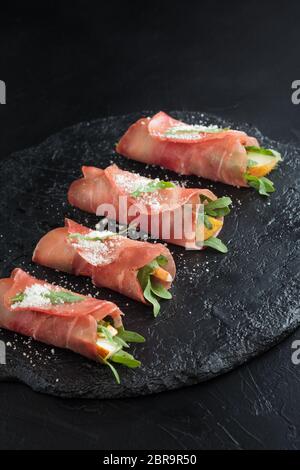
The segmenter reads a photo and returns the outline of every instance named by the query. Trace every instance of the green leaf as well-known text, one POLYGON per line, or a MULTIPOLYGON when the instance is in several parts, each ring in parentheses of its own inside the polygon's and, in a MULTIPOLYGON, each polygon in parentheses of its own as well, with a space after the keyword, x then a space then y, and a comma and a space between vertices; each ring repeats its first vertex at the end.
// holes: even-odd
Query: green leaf
POLYGON ((127 366, 127 367, 132 368, 140 367, 141 363, 141 362, 137 360, 130 354, 124 351, 118 351, 110 357, 110 360, 116 363, 118 363, 127 366))
POLYGON ((132 197, 138 197, 142 194, 145 193, 149 193, 164 189, 176 187, 174 183, 169 182, 160 180, 157 181, 153 180, 143 187, 139 188, 133 192, 131 194, 132 197))
POLYGON ((250 146, 246 146, 245 148, 248 154, 249 153, 255 153, 277 157, 279 156, 279 153, 270 149, 262 148, 264 147, 250 146))
POLYGON ((159 255, 159 256, 154 259, 154 260, 143 267, 139 269, 138 276, 138 278, 143 289, 147 286, 148 278, 154 271, 156 269, 159 267, 163 267, 164 266, 168 263, 168 258, 163 255, 159 255))
POLYGON ((111 326, 111 323, 108 321, 103 320, 99 320, 97 323, 97 329, 98 333, 101 333, 101 330, 103 326, 106 327, 111 326))
POLYGON ((62 291, 54 291, 52 290, 48 293, 43 294, 44 297, 49 299, 52 305, 53 304, 54 305, 68 303, 73 303, 80 302, 84 300, 84 297, 78 295, 70 292, 62 291))
POLYGON ((159 255, 156 259, 156 260, 159 265, 159 266, 163 267, 163 266, 167 265, 168 261, 168 258, 167 257, 163 255, 159 255))
POLYGON ((110 342, 113 346, 121 348, 124 347, 129 347, 129 345, 121 338, 117 335, 113 336, 107 327, 103 325, 99 325, 97 330, 101 335, 105 337, 106 340, 110 342))
POLYGON ((244 176, 245 180, 247 181, 248 185, 252 187, 258 191, 260 195, 266 196, 268 197, 270 192, 271 193, 275 191, 275 190, 274 186, 272 182, 272 181, 265 177, 257 177, 246 173, 244 176))
POLYGON ((109 330, 106 325, 102 324, 98 324, 98 328, 97 329, 98 333, 102 334, 108 341, 113 341, 114 339, 114 338, 109 330))
POLYGON ((217 215, 218 218, 223 217, 229 214, 230 213, 230 209, 229 207, 225 207, 223 208, 217 209, 214 211, 218 214, 217 215))
POLYGON ((164 256, 160 255, 150 263, 139 269, 137 277, 143 290, 144 296, 146 300, 153 305, 153 312, 155 317, 157 316, 160 310, 160 306, 157 297, 165 299, 169 299, 173 297, 162 284, 160 284, 158 280, 152 280, 151 276, 156 268, 160 266, 165 266, 169 260, 164 256))
POLYGON ((116 335, 115 337, 114 335, 114 342, 122 348, 125 347, 125 348, 129 348, 129 346, 126 342, 125 340, 120 337, 118 336, 120 335, 116 335))
POLYGON ((166 299, 168 300, 172 298, 172 294, 161 284, 157 281, 155 281, 150 279, 151 285, 151 291, 157 296, 161 298, 166 299))
POLYGON ((137 277, 143 290, 146 288, 150 276, 159 265, 155 259, 154 261, 139 269, 137 277))
POLYGON ((144 296, 146 300, 148 300, 149 303, 153 305, 153 312, 155 318, 159 313, 160 311, 160 305, 154 293, 154 295, 153 296, 151 281, 150 277, 149 277, 145 288, 144 291, 144 296))
MULTIPOLYGON (((215 200, 210 200, 205 204, 204 205, 204 214, 213 217, 223 217, 230 213, 230 209, 229 207, 232 203, 232 201, 230 197, 222 197, 215 200)), ((201 201, 203 204, 205 200, 201 199, 201 201)), ((204 222, 205 224, 205 219, 204 222)))
POLYGON ((206 202, 210 202, 213 200, 208 197, 209 196, 204 195, 200 195, 200 201, 203 205, 205 201, 206 202))
POLYGON ((114 366, 108 361, 104 361, 105 365, 107 365, 111 370, 115 378, 117 383, 120 384, 120 378, 118 373, 114 366))
POLYGON ((226 246, 221 240, 216 237, 211 237, 209 238, 203 242, 203 246, 209 247, 214 249, 222 253, 226 253, 228 252, 228 248, 226 246))
POLYGON ((145 338, 141 335, 135 332, 130 331, 126 330, 122 327, 118 329, 118 337, 124 340, 125 342, 130 343, 141 343, 145 342, 145 338))
POLYGON ((16 302, 21 302, 23 301, 25 297, 25 293, 23 292, 21 292, 17 294, 12 298, 11 299, 11 304, 18 303, 16 302))
POLYGON ((209 202, 205 205, 205 209, 212 210, 228 207, 231 203, 232 205, 232 201, 230 197, 222 197, 215 200, 209 202))
POLYGON ((114 367, 109 361, 116 362, 128 367, 133 368, 140 366, 140 361, 137 361, 133 356, 122 350, 123 347, 129 347, 126 341, 131 342, 144 342, 145 340, 142 336, 130 331, 125 331, 123 327, 120 328, 117 335, 113 336, 109 330, 110 323, 103 320, 98 322, 97 330, 98 334, 102 336, 113 345, 119 349, 112 355, 107 358, 108 359, 102 360, 104 364, 108 365, 113 373, 116 379, 117 383, 120 383, 120 379, 118 373, 114 367))
POLYGON ((205 227, 209 230, 211 230, 213 226, 208 217, 205 213, 204 215, 204 223, 205 227))

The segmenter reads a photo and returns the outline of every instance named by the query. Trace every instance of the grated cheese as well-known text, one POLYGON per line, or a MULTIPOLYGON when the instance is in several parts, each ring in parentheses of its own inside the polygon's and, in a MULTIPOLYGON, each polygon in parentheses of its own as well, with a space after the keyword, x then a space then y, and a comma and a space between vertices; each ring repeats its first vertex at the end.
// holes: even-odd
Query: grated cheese
POLYGON ((158 191, 154 191, 156 192, 148 193, 144 193, 136 198, 138 204, 144 204, 149 206, 154 210, 159 210, 161 206, 161 202, 158 198, 158 191))
POLYGON ((211 125, 207 126, 203 125, 194 125, 180 124, 169 128, 164 134, 167 137, 171 137, 174 139, 181 139, 190 140, 201 139, 203 136, 199 133, 212 133, 222 131, 217 125, 211 125))
POLYGON ((91 239, 96 238, 102 238, 104 239, 115 235, 115 233, 107 230, 100 231, 98 230, 94 230, 92 231, 91 231, 85 235, 85 238, 91 239))
POLYGON ((74 237, 75 242, 72 243, 75 248, 79 249, 83 258, 89 263, 94 266, 99 266, 104 264, 108 264, 113 261, 112 251, 120 244, 121 237, 113 232, 107 231, 99 231, 95 230, 90 232, 86 235, 84 239, 79 238, 77 239, 74 237), (96 237, 105 237, 101 240, 91 240, 96 237), (91 239, 89 241, 87 237, 91 239))
POLYGON ((114 180, 117 185, 118 186, 125 191, 129 193, 131 193, 135 191, 153 181, 152 179, 136 174, 124 172, 125 173, 114 175, 114 180))
POLYGON ((45 297, 45 294, 49 294, 50 292, 49 288, 45 286, 38 284, 34 284, 31 286, 25 288, 24 293, 24 297, 22 301, 12 304, 11 307, 12 309, 17 308, 45 307, 51 307, 51 302, 49 298, 45 297))

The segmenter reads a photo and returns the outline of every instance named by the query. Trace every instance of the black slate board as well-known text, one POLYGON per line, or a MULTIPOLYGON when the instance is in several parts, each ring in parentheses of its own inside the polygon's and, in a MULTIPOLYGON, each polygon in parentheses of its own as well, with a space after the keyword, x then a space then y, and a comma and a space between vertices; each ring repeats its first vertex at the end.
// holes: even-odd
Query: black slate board
POLYGON ((109 370, 68 351, 50 347, 7 331, 0 330, 0 340, 7 342, 7 365, 0 365, 0 380, 20 380, 38 391, 68 397, 110 398, 143 395, 158 392, 204 381, 229 370, 271 347, 295 329, 300 322, 298 273, 299 275, 299 150, 293 146, 270 141, 250 126, 237 124, 195 112, 172 112, 174 116, 192 123, 199 121, 240 128, 259 138, 264 146, 277 148, 285 160, 272 175, 277 191, 267 200, 261 197, 253 190, 238 189, 189 177, 182 177, 158 168, 149 168, 116 155, 113 149, 115 143, 130 124, 143 114, 138 113, 83 123, 64 130, 37 146, 12 155, 1 163, 0 186, 0 241, 1 277, 8 276, 13 268, 19 266, 40 277, 86 293, 100 292, 100 296, 115 301, 126 314, 126 326, 143 334, 147 339, 146 343, 133 348, 134 354, 143 361, 142 367, 134 371, 119 367, 122 381, 120 386, 115 383, 109 370), (59 273, 32 264, 30 260, 34 246, 41 236, 52 228, 62 225, 65 215, 91 227, 97 222, 97 218, 70 207, 67 202, 66 195, 69 184, 80 175, 80 166, 84 164, 104 167, 114 162, 123 168, 149 175, 185 181, 192 187, 199 186, 212 188, 220 196, 227 194, 233 198, 234 208, 226 220, 222 236, 230 250, 226 256, 211 251, 193 252, 170 246, 175 258, 178 272, 173 291, 173 301, 164 303, 160 317, 154 320, 148 308, 108 290, 95 288, 89 280, 59 273))

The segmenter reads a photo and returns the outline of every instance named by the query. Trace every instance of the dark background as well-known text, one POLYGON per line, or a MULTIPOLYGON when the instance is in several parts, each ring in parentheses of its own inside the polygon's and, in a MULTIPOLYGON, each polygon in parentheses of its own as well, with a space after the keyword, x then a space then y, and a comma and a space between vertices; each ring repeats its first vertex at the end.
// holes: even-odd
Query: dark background
MULTIPOLYGON (((0 107, 0 159, 12 152, 38 143, 52 133, 77 122, 104 116, 148 109, 202 110, 235 120, 255 124, 264 134, 281 141, 298 143, 300 138, 300 107, 291 103, 291 82, 300 78, 300 3, 296 1, 184 1, 136 1, 110 2, 42 2, 32 6, 27 2, 0 7, 0 78, 7 84, 7 104, 0 107)), ((228 374, 205 384, 145 398, 104 401, 65 400, 36 394, 21 384, 0 384, 0 449, 45 448, 126 449, 300 449, 300 368, 291 363, 291 344, 294 339, 300 339, 300 331, 293 336, 263 356, 228 374)))

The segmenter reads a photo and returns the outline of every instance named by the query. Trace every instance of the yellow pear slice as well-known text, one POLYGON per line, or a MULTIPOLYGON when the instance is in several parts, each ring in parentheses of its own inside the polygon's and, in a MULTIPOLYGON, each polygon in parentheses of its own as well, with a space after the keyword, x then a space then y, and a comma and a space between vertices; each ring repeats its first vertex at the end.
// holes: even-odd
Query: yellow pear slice
POLYGON ((262 153, 250 152, 247 153, 248 157, 249 165, 247 169, 247 173, 253 176, 262 177, 266 175, 272 171, 276 166, 281 159, 281 157, 279 153, 275 151, 272 151, 274 155, 267 155, 262 153))
POLYGON ((204 240, 206 240, 217 233, 219 231, 223 224, 224 223, 220 220, 210 216, 208 216, 208 219, 210 223, 212 226, 212 228, 208 229, 205 225, 204 228, 204 240))

